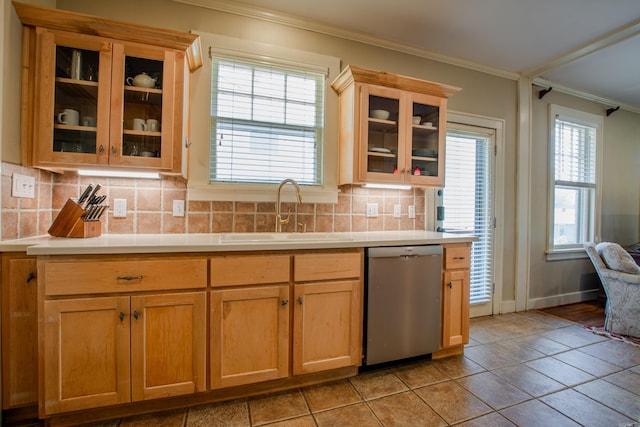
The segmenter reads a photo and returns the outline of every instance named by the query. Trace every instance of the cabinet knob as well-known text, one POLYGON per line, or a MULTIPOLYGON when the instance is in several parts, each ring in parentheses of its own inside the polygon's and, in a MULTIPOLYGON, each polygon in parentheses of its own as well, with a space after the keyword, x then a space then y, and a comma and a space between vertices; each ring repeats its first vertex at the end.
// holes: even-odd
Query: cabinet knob
POLYGON ((28 283, 36 277, 34 273, 32 272, 31 272, 27 275, 26 279, 26 283, 28 283))
POLYGON ((99 147, 99 151, 100 153, 104 152, 104 146, 101 144, 99 147))
POLYGON ((286 306, 288 304, 288 300, 286 299, 285 299, 281 301, 281 306, 286 306))
POLYGON ((125 316, 126 315, 122 312, 120 312, 119 315, 120 320, 123 321, 125 316))
POLYGON ((300 296, 298 299, 298 303, 301 304, 303 303, 303 298, 300 296))
POLYGON ((115 146, 114 147, 113 145, 111 150, 113 154, 116 154, 117 150, 115 146))
POLYGON ((185 138, 184 143, 185 141, 185 147, 188 148, 191 146, 191 142, 187 139, 189 138, 185 138))
POLYGON ((139 318, 140 314, 136 309, 134 312, 134 318, 137 320, 139 318))
POLYGON ((401 174, 405 174, 406 173, 406 169, 403 168, 401 171, 401 174))
POLYGON ((452 288, 452 282, 451 281, 446 285, 450 288, 452 288))

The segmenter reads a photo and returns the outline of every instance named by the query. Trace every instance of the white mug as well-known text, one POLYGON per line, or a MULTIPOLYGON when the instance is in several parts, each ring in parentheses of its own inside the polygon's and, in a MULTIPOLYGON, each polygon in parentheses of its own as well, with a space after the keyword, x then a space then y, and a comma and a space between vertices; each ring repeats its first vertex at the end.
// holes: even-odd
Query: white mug
POLYGON ((148 119, 146 122, 146 127, 148 131, 156 132, 160 130, 159 121, 155 119, 148 119))
POLYGON ((83 117, 81 122, 83 127, 84 126, 91 127, 95 127, 96 125, 96 118, 94 117, 84 116, 86 117, 83 117))
POLYGON ((133 121, 133 130, 144 131, 148 130, 147 129, 147 124, 146 124, 144 119, 138 118, 134 118, 133 121))
POLYGON ((63 112, 58 114, 57 118, 59 123, 67 125, 75 126, 79 126, 79 118, 80 118, 78 110, 68 109, 64 109, 63 112))

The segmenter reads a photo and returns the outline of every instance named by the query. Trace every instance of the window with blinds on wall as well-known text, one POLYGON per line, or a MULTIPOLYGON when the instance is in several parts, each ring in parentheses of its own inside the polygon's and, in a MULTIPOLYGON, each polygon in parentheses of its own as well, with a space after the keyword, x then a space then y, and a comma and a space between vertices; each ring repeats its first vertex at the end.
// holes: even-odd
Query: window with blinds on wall
POLYGON ((562 249, 581 248, 584 241, 590 241, 594 240, 596 193, 596 165, 598 125, 594 123, 589 123, 574 117, 563 114, 554 114, 553 160, 550 168, 553 181, 553 188, 552 195, 553 199, 551 216, 552 222, 550 243, 551 249, 562 249))
POLYGON ((324 107, 325 75, 318 72, 301 71, 281 66, 248 61, 213 57, 212 62, 212 75, 210 175, 210 182, 263 183, 277 183, 286 178, 294 178, 299 184, 322 185, 322 158, 324 131, 324 107))

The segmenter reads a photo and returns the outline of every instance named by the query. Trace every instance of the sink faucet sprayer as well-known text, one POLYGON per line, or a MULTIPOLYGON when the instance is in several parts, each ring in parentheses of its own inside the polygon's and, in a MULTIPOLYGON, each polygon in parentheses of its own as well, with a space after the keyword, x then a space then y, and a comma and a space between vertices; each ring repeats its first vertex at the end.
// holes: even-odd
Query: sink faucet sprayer
POLYGON ((302 203, 302 199, 300 187, 296 181, 292 179, 285 179, 280 182, 277 192, 276 203, 275 232, 282 232, 282 224, 288 224, 290 217, 290 210, 289 210, 285 219, 282 219, 281 208, 281 190, 283 186, 287 183, 293 184, 296 190, 296 194, 298 203, 302 203))

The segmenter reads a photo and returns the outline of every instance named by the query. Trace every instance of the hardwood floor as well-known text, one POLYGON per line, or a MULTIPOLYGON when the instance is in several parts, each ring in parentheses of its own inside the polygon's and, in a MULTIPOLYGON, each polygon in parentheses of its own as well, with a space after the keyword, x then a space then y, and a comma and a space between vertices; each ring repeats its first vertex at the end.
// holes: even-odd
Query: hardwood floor
POLYGON ((584 302, 541 309, 539 311, 584 325, 595 326, 603 326, 605 317, 603 304, 598 300, 584 302))

